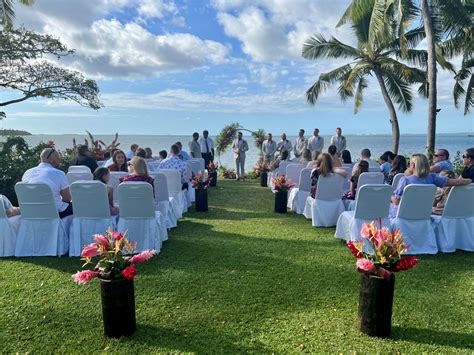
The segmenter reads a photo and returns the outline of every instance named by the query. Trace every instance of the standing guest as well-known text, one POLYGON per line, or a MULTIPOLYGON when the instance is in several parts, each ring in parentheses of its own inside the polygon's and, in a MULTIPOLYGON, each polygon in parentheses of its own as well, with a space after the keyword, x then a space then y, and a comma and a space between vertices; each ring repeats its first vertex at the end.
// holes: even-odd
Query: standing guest
POLYGON ((0 204, 3 204, 4 208, 6 212, 7 218, 12 217, 20 214, 20 208, 18 207, 14 207, 7 197, 1 194, 0 195, 0 204))
POLYGON ((312 155, 310 150, 306 148, 303 152, 299 162, 306 165, 312 160, 312 155))
MULTIPOLYGON (((449 193, 452 188, 452 186, 448 186, 443 188, 437 187, 436 190, 434 202, 432 210, 432 214, 437 215, 442 215, 449 193)), ((452 171, 448 170, 444 170, 439 173, 439 176, 445 176, 451 179, 455 179, 456 177, 455 173, 452 171)))
POLYGON ((120 172, 128 172, 127 159, 124 152, 121 150, 116 150, 113 154, 112 159, 113 163, 109 166, 108 167, 109 171, 120 172))
POLYGON ((135 152, 135 156, 145 159, 146 159, 147 154, 145 149, 141 148, 138 148, 135 152))
POLYGON ((462 157, 463 157, 464 168, 461 174, 462 177, 465 178, 471 179, 471 180, 474 184, 474 147, 472 148, 468 148, 462 157))
POLYGON ((355 174, 352 175, 350 179, 350 190, 348 191, 343 195, 343 199, 355 200, 357 190, 358 182, 360 175, 365 172, 368 172, 369 167, 369 163, 366 160, 362 160, 358 162, 357 167, 355 174))
POLYGON ((294 149, 295 161, 297 161, 301 160, 303 152, 307 147, 308 143, 307 139, 304 137, 305 131, 304 129, 300 129, 298 135, 298 137, 295 142, 294 149))
POLYGON ((179 149, 179 155, 180 159, 186 161, 191 159, 191 158, 187 152, 183 150, 183 148, 182 143, 178 141, 178 142, 175 143, 176 147, 177 145, 179 149))
POLYGON ((314 169, 317 168, 318 158, 321 153, 315 150, 315 151, 312 152, 312 160, 307 164, 306 168, 310 169, 314 169))
POLYGON ((140 147, 139 146, 138 144, 132 144, 129 151, 126 154, 128 160, 131 160, 135 155, 136 150, 140 147))
POLYGON ((410 160, 409 168, 405 174, 400 180, 397 187, 394 191, 391 198, 391 202, 389 217, 391 218, 395 218, 398 210, 398 206, 402 197, 405 187, 412 184, 432 184, 438 187, 468 185, 472 180, 463 178, 451 179, 445 176, 440 176, 435 173, 430 172, 430 168, 428 160, 426 156, 422 154, 413 154, 410 160))
POLYGON ((205 161, 205 167, 207 167, 211 161, 212 163, 214 159, 214 143, 212 139, 208 137, 210 133, 206 130, 204 130, 203 133, 203 137, 199 139, 199 142, 201 151, 201 155, 202 157, 205 161))
POLYGON ((430 172, 437 173, 441 172, 443 170, 449 170, 454 172, 454 167, 450 160, 449 159, 449 154, 448 150, 444 149, 438 149, 434 155, 434 162, 435 162, 430 168, 430 172))
POLYGON ((407 166, 406 158, 404 156, 400 155, 396 155, 393 160, 392 163, 390 171, 384 179, 384 183, 387 184, 392 185, 394 177, 398 174, 401 173, 405 173, 407 166))
POLYGON ((112 215, 118 215, 119 213, 118 207, 114 206, 113 201, 113 187, 108 185, 108 184, 110 180, 110 170, 104 167, 98 167, 94 172, 93 176, 94 180, 100 181, 101 182, 106 185, 107 189, 109 205, 110 210, 112 215))
POLYGON ((338 156, 337 153, 337 147, 334 145, 330 145, 328 148, 328 153, 331 157, 332 161, 332 167, 342 167, 341 161, 338 156))
POLYGON ((331 145, 335 145, 337 150, 337 155, 340 156, 342 152, 342 151, 346 149, 346 139, 342 134, 342 130, 339 126, 337 129, 336 127, 336 135, 331 137, 331 145))
POLYGON ((308 147, 311 151, 312 152, 316 151, 320 153, 323 151, 324 143, 324 138, 320 136, 319 135, 319 129, 315 128, 313 132, 313 136, 309 139, 308 143, 308 147))
POLYGON ((291 152, 293 148, 291 142, 288 140, 287 139, 286 133, 282 133, 281 138, 281 139, 277 144, 277 152, 281 155, 283 151, 288 151, 289 155, 288 157, 290 160, 291 156, 291 152))
POLYGON ((42 183, 46 184, 51 188, 53 196, 60 218, 63 218, 73 214, 71 199, 71 196, 68 183, 65 173, 57 168, 59 166, 60 158, 58 152, 53 148, 46 148, 41 152, 40 157, 41 163, 36 167, 30 169, 25 172, 22 178, 22 182, 29 183, 42 183))
POLYGON ((120 183, 127 182, 148 182, 152 186, 154 192, 154 179, 149 176, 148 168, 145 159, 138 156, 134 156, 128 163, 129 175, 121 177, 119 180, 120 183))
POLYGON ((159 152, 159 162, 160 162, 167 158, 167 151, 165 150, 163 150, 159 152))
POLYGON ((353 164, 350 151, 348 150, 343 150, 341 153, 342 164, 353 165, 353 164))
MULTIPOLYGON (((373 170, 374 171, 380 171, 380 166, 378 163, 371 159, 371 153, 369 149, 366 148, 362 150, 360 156, 360 160, 364 160, 368 162, 369 164, 369 171, 373 170)), ((357 168, 357 165, 355 165, 352 172, 352 175, 354 175, 357 168)))
POLYGON ((76 147, 77 151, 77 156, 70 161, 70 165, 73 166, 87 166, 90 170, 92 174, 98 166, 96 161, 92 157, 92 153, 89 149, 87 145, 79 145, 76 147))
POLYGON ((381 155, 379 159, 380 163, 380 170, 384 175, 386 177, 390 171, 395 154, 394 153, 390 151, 386 151, 381 155))
POLYGON ((193 139, 190 143, 189 141, 190 154, 192 158, 201 158, 202 156, 201 152, 200 145, 198 142, 199 138, 199 134, 196 132, 194 133, 193 134, 193 139))
POLYGON ((179 145, 175 144, 170 147, 170 156, 166 158, 158 164, 158 170, 163 169, 173 169, 179 171, 181 175, 182 190, 189 188, 188 187, 189 182, 186 179, 187 174, 186 163, 179 157, 180 153, 179 145))
POLYGON ((247 141, 243 139, 243 135, 242 132, 238 132, 237 139, 234 140, 232 147, 234 153, 234 157, 236 165, 237 180, 245 179, 245 163, 246 153, 249 149, 247 141))
POLYGON ((265 163, 270 164, 274 161, 275 157, 275 153, 277 149, 276 142, 274 142, 272 138, 273 138, 272 133, 268 133, 267 138, 263 143, 262 147, 262 151, 264 155, 264 159, 265 163))

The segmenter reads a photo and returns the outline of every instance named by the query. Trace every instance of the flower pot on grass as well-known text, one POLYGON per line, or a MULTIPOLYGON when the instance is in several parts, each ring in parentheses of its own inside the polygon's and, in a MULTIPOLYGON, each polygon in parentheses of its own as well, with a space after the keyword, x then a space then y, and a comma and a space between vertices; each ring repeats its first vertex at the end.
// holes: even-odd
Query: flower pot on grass
POLYGON ((207 188, 196 188, 195 191, 195 206, 196 212, 204 212, 208 211, 208 203, 207 188))
POLYGON ((216 187, 217 183, 217 171, 214 171, 209 174, 209 175, 211 178, 210 182, 210 186, 215 187, 216 187))
POLYGON ((275 202, 274 209, 276 213, 287 213, 287 207, 288 195, 287 191, 276 191, 275 194, 275 202))
POLYGON ((267 182, 268 178, 268 173, 266 172, 261 172, 260 177, 260 186, 262 187, 266 187, 268 186, 267 182))

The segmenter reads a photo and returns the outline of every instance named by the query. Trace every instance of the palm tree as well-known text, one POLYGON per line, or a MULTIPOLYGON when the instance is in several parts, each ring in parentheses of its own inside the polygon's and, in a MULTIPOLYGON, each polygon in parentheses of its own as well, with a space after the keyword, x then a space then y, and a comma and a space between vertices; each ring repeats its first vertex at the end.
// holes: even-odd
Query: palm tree
POLYGON ((427 91, 426 82, 426 73, 422 70, 408 65, 412 63, 422 66, 426 65, 427 56, 426 51, 414 49, 424 36, 419 27, 404 33, 404 39, 405 47, 400 45, 401 40, 398 34, 400 29, 395 20, 393 8, 388 11, 376 0, 357 0, 352 3, 341 19, 339 25, 349 22, 358 42, 356 47, 345 44, 334 37, 328 39, 321 34, 317 34, 310 38, 303 46, 303 57, 310 60, 329 58, 339 59, 350 58, 351 62, 329 72, 320 74, 319 78, 306 92, 308 104, 314 105, 322 92, 335 83, 339 84, 338 93, 342 101, 346 101, 350 97, 354 97, 354 113, 359 112, 363 99, 363 92, 368 86, 367 75, 375 76, 380 88, 385 103, 389 112, 392 131, 392 152, 398 153, 400 136, 398 119, 394 101, 402 112, 408 112, 412 110, 413 97, 411 89, 411 84, 420 83, 419 93, 425 95, 427 91), (404 57, 409 58, 407 65, 398 60, 402 56, 402 51, 404 57), (373 16, 377 12, 383 12, 382 16, 373 16))
MULTIPOLYGON (((5 28, 10 28, 12 25, 15 17, 15 13, 14 9, 13 0, 0 0, 0 25, 1 25, 5 28)), ((19 1, 22 5, 29 6, 33 4, 35 0, 19 0, 19 1)))

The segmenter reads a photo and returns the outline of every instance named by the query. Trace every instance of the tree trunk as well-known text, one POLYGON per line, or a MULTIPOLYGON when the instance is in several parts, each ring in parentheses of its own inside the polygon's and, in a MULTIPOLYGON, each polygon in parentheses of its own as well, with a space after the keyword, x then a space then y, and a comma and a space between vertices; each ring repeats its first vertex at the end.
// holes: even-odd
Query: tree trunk
POLYGON ((437 97, 437 81, 435 43, 432 20, 430 14, 428 0, 420 0, 423 23, 424 25, 427 43, 427 55, 428 57, 427 68, 428 96, 428 125, 426 149, 427 156, 431 159, 434 153, 436 133, 437 97))
POLYGON ((398 154, 400 135, 398 120, 395 108, 387 90, 382 75, 380 66, 375 66, 374 69, 375 74, 380 86, 384 100, 386 104, 390 114, 390 119, 392 131, 392 152, 397 155, 398 154))

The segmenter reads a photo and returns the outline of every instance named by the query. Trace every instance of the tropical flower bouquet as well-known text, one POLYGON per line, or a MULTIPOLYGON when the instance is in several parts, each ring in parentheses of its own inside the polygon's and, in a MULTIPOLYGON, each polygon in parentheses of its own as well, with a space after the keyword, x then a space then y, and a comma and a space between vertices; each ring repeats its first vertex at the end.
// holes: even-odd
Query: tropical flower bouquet
POLYGON ((253 172, 259 176, 260 176, 260 174, 265 172, 266 174, 269 170, 270 172, 270 166, 261 159, 259 159, 253 168, 253 172))
POLYGON ((285 193, 294 186, 296 185, 290 182, 292 181, 285 176, 287 175, 280 175, 278 176, 277 176, 272 179, 272 183, 274 187, 274 190, 278 192, 285 192, 285 193))
POLYGON ((207 190, 210 185, 211 181, 213 180, 211 176, 204 177, 200 170, 191 180, 192 185, 195 189, 195 210, 198 212, 204 212, 208 211, 208 199, 207 190))
POLYGON ((265 140, 266 134, 264 130, 263 129, 259 129, 256 131, 252 132, 252 136, 254 139, 256 147, 260 149, 261 151, 263 144, 263 143, 265 140))
POLYGON ((216 151, 218 155, 223 154, 232 143, 236 136, 238 131, 242 127, 237 123, 232 123, 223 128, 216 138, 216 151))
POLYGON ((223 166, 222 166, 218 169, 220 169, 221 173, 225 180, 226 179, 236 179, 236 173, 234 169, 227 168, 223 166))
POLYGON ((206 178, 204 176, 201 170, 196 175, 195 174, 191 180, 191 182, 192 186, 197 189, 207 189, 210 184, 212 177, 208 175, 206 178))

